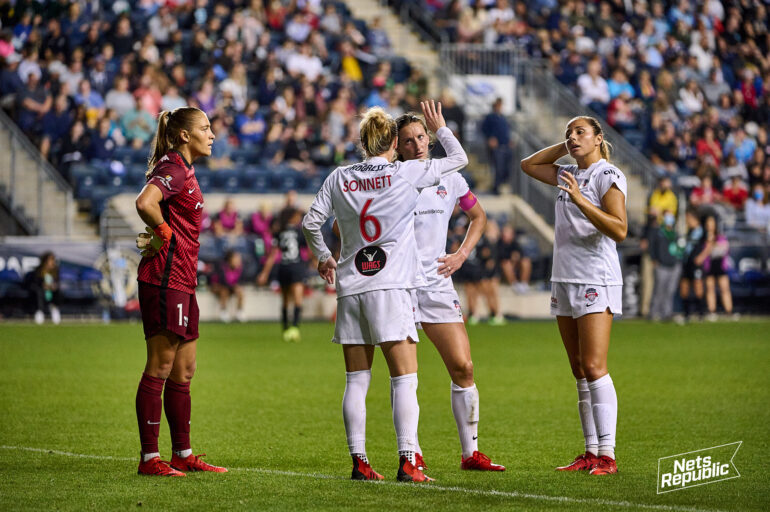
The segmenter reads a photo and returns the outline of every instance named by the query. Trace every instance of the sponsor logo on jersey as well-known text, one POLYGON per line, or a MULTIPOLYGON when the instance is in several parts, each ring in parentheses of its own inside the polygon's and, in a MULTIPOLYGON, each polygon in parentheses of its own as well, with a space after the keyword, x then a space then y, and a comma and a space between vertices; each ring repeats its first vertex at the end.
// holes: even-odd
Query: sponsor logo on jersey
POLYGON ((445 199, 447 192, 446 188, 442 185, 439 185, 437 189, 437 195, 441 197, 443 199, 445 199))
POLYGON ((596 289, 594 288, 589 288, 586 290, 585 297, 588 301, 588 305, 592 305, 596 300, 598 297, 598 293, 596 289))
POLYGON ((614 170, 612 169, 608 169, 603 172, 604 175, 613 175, 619 178, 619 174, 614 170))
POLYGON ((169 190, 171 190, 171 181, 173 180, 173 176, 169 175, 164 176, 166 177, 158 176, 154 177, 160 181, 162 185, 166 187, 169 190))
POLYGON ((415 212, 415 215, 437 214, 443 214, 445 210, 433 209, 430 209, 426 210, 422 210, 415 212))
POLYGON ((368 246, 359 250, 355 257, 355 266, 359 273, 367 277, 375 275, 385 267, 387 259, 385 251, 380 246, 368 246))

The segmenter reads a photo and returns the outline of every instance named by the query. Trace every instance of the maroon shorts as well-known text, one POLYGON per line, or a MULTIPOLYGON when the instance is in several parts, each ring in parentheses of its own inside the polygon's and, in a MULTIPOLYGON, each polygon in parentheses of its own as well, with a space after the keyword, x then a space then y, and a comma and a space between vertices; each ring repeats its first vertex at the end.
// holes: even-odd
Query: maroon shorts
POLYGON ((147 339, 165 330, 175 333, 184 341, 191 341, 198 338, 199 310, 195 294, 189 294, 182 291, 150 284, 139 281, 139 299, 145 337, 147 339))

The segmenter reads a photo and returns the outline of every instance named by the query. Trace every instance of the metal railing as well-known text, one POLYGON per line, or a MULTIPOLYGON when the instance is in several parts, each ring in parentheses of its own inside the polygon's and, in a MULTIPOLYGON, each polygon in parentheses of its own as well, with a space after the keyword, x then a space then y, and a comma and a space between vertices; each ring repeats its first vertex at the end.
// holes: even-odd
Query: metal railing
POLYGON ((0 199, 25 230, 33 234, 60 235, 70 236, 72 232, 74 201, 72 188, 40 153, 12 120, 4 112, 0 110, 0 174, 0 199))
POLYGON ((379 0, 380 5, 392 9, 398 16, 402 24, 410 27, 414 31, 425 41, 433 47, 437 49, 441 47, 449 42, 448 38, 443 31, 435 27, 433 20, 421 5, 405 0, 397 2, 392 0, 379 0))

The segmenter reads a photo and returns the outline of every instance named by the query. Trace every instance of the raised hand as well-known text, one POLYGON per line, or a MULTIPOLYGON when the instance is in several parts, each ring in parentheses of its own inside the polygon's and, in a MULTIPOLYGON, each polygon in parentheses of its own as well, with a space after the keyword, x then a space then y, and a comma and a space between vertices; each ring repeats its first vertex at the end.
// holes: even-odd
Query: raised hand
POLYGON ((436 103, 433 99, 429 101, 424 101, 420 102, 428 130, 434 133, 437 132, 439 128, 446 127, 446 122, 442 113, 442 107, 440 102, 436 103))
POLYGON ((558 178, 567 185, 556 184, 558 188, 566 192, 569 196, 573 203, 578 204, 584 197, 580 191, 578 182, 571 173, 566 170, 559 174, 558 178))

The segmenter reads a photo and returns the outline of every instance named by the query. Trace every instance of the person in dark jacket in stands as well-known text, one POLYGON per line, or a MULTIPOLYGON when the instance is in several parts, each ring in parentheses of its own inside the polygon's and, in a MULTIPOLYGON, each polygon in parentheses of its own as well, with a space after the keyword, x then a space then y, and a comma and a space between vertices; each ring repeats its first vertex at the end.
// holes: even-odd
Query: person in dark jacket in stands
POLYGON ((492 110, 484 119, 482 123, 481 130, 486 140, 491 165, 494 171, 494 179, 493 192, 497 193, 500 185, 509 181, 511 170, 511 164, 513 160, 513 154, 511 144, 511 127, 508 121, 502 112, 503 103, 502 98, 497 98, 493 104, 492 110))
POLYGON ((675 229, 676 219, 672 211, 666 210, 663 215, 663 222, 660 228, 652 233, 650 240, 650 254, 654 267, 655 281, 650 311, 651 320, 670 320, 673 315, 673 301, 677 288, 681 271, 681 263, 683 248, 679 246, 677 233, 675 229))

